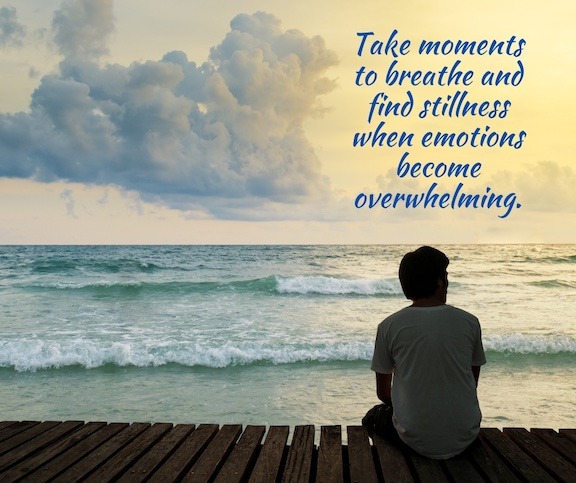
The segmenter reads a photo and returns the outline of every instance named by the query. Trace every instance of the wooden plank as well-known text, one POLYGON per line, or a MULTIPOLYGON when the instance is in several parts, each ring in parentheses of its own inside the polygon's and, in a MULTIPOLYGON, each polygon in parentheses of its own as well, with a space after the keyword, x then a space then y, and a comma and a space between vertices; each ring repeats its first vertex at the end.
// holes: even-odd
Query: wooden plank
POLYGON ((118 481, 121 482, 130 482, 143 481, 161 466, 161 465, 169 456, 196 427, 191 424, 180 424, 173 428, 166 434, 127 471, 118 481))
POLYGON ((33 456, 25 459, 2 474, 2 482, 5 483, 15 481, 22 478, 31 473, 47 462, 53 459, 98 429, 106 425, 106 423, 100 422, 89 423, 77 428, 78 429, 64 438, 57 441, 33 456))
POLYGON ((340 483, 344 482, 343 471, 342 438, 341 425, 335 426, 322 426, 321 431, 316 474, 316 483, 340 483))
POLYGON ((19 432, 18 427, 24 424, 33 425, 39 423, 36 421, 0 421, 0 443, 6 439, 12 437, 15 430, 19 432))
MULTIPOLYGON (((20 461, 33 455, 84 424, 80 421, 65 421, 67 422, 58 423, 39 433, 34 438, 29 440, 24 444, 19 445, 10 451, 4 454, 0 459, 0 471, 4 471, 20 462, 20 461)), ((30 428, 32 431, 42 424, 30 428)))
POLYGON ((238 483, 246 480, 247 473, 249 468, 256 458, 258 448, 266 430, 265 426, 248 425, 240 439, 234 448, 216 477, 215 483, 238 483))
POLYGON ((287 459, 282 478, 282 483, 303 482, 309 483, 311 472, 312 459, 314 448, 314 425, 296 425, 294 431, 292 441, 288 451, 287 459))
POLYGON ((96 483, 115 480, 121 475, 158 440, 172 428, 172 423, 155 423, 143 432, 134 440, 108 460, 94 472, 90 474, 85 481, 96 483))
MULTIPOLYGON (((265 442, 260 444, 266 429, 262 426, 248 426, 234 447, 242 430, 240 425, 226 425, 218 432, 218 425, 182 425, 135 423, 130 426, 124 423, 84 423, 77 421, 55 422, 5 421, 0 423, 0 477, 1 482, 21 481, 39 483, 49 481, 75 481, 86 478, 90 481, 151 481, 162 482, 179 480, 187 473, 187 481, 241 482, 250 478, 250 482, 299 481, 337 482, 348 481, 348 473, 344 470, 341 426, 322 426, 316 466, 312 466, 315 460, 313 426, 296 426, 291 447, 285 447, 290 429, 286 426, 269 427, 265 442)), ((373 438, 374 448, 370 444, 365 428, 351 425, 348 429, 348 461, 351 481, 371 482, 382 476, 385 482, 454 481, 576 481, 576 429, 563 429, 558 432, 548 429, 507 428, 502 432, 493 428, 482 428, 479 442, 475 443, 460 456, 441 462, 422 457, 378 437, 373 438)))
POLYGON ((557 479, 564 481, 576 480, 576 467, 547 445, 539 438, 534 434, 523 428, 504 428, 503 432, 551 474, 557 479))
POLYGON ((444 463, 448 474, 452 479, 454 481, 462 481, 468 483, 483 483, 484 479, 476 468, 471 460, 464 454, 460 454, 444 461, 444 463))
MULTIPOLYGON (((54 421, 47 421, 42 423, 32 422, 23 430, 17 432, 10 437, 4 440, 0 445, 0 455, 3 455, 34 438, 40 434, 60 424, 60 422, 54 421)), ((0 462, 0 468, 3 466, 0 462)))
POLYGON ((532 428, 530 431, 535 434, 574 465, 576 465, 576 443, 565 437, 562 434, 550 429, 532 428))
POLYGON ((242 425, 224 425, 211 441, 206 449, 185 476, 183 481, 204 482, 210 481, 220 468, 237 440, 242 431, 242 425))
POLYGON ((0 431, 9 426, 15 424, 16 424, 20 421, 10 420, 3 420, 5 421, 0 421, 0 431))
POLYGON ((289 432, 289 426, 271 426, 268 430, 265 442, 262 447, 255 464, 254 468, 250 477, 249 483, 265 483, 277 481, 285 450, 289 432))
POLYGON ((4 453, 7 447, 4 445, 4 441, 27 429, 40 423, 37 421, 22 421, 8 426, 4 428, 0 431, 0 454, 4 453))
POLYGON ((376 448, 381 471, 385 482, 398 483, 411 483, 415 481, 410 471, 405 455, 399 447, 391 442, 379 436, 374 436, 373 441, 376 448))
POLYGON ((53 481, 60 482, 67 482, 80 480, 96 469, 106 461, 121 450, 144 431, 150 427, 150 423, 133 423, 111 438, 89 454, 89 457, 81 459, 65 471, 57 476, 53 481))
POLYGON ((28 475, 24 480, 33 483, 43 483, 52 479, 61 473, 97 448, 122 430, 129 426, 128 423, 111 423, 96 431, 61 454, 40 467, 34 472, 28 475))
POLYGON ((480 431, 480 440, 473 444, 466 451, 469 456, 477 465, 488 480, 494 482, 506 482, 515 483, 520 481, 518 477, 511 471, 482 438, 483 430, 482 428, 480 431))
POLYGON ((192 465, 206 448, 217 432, 219 428, 217 424, 201 424, 189 435, 161 467, 153 474, 149 481, 156 483, 161 483, 179 480, 182 476, 192 465))
POLYGON ((537 481, 542 483, 555 481, 552 477, 513 442, 499 430, 495 428, 483 428, 482 432, 482 436, 502 459, 506 462, 521 479, 532 481, 537 481))
POLYGON ((560 434, 565 437, 576 443, 576 429, 559 429, 559 434, 560 434))
POLYGON ((410 460, 417 475, 418 480, 422 483, 432 482, 431 483, 449 482, 450 480, 444 471, 440 461, 424 457, 414 452, 410 452, 407 456, 410 460))
POLYGON ((369 440, 368 433, 365 427, 361 426, 347 426, 348 442, 348 454, 350 478, 350 483, 377 483, 378 479, 371 447, 369 440))

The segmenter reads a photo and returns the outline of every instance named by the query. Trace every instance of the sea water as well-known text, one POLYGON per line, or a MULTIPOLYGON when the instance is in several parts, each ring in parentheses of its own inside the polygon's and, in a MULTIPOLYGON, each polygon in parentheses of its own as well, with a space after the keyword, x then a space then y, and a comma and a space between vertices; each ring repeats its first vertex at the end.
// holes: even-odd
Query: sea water
MULTIPOLYGON (((409 304, 402 293, 397 276, 398 262, 412 246, 0 246, 0 420, 163 421, 177 423, 309 424, 355 425, 377 400, 370 366, 376 327, 385 316, 409 304)), ((576 427, 576 245, 448 245, 439 247, 450 257, 448 302, 478 315, 482 326, 487 363, 482 369, 478 391, 485 427, 576 427)))

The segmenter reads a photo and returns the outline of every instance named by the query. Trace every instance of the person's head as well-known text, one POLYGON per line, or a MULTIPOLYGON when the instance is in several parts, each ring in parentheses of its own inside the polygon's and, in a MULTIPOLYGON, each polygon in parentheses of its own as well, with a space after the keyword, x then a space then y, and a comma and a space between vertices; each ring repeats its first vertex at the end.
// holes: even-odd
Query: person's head
POLYGON ((416 300, 431 297, 435 294, 440 287, 444 292, 448 285, 447 276, 447 269, 449 262, 448 257, 442 252, 434 248, 427 246, 423 246, 414 251, 407 253, 403 258, 400 264, 399 271, 399 276, 402 289, 406 297, 411 300, 416 300))

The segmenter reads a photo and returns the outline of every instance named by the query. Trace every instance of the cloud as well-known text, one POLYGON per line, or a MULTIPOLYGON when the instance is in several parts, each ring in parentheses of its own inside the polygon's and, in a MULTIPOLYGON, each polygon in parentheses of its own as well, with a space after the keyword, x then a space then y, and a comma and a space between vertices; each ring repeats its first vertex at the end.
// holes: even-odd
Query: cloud
POLYGON ((21 46, 26 35, 26 31, 23 25, 18 22, 17 17, 17 10, 13 7, 0 7, 0 46, 2 47, 21 46))
POLYGON ((543 161, 538 163, 528 164, 522 172, 514 173, 503 171, 496 174, 492 179, 493 183, 508 186, 518 194, 519 200, 522 204, 524 209, 535 211, 556 212, 574 212, 576 208, 576 192, 574 188, 576 184, 576 173, 573 168, 551 161, 543 161))
MULTIPOLYGON (((302 127, 305 119, 324 112, 318 98, 334 89, 334 83, 325 76, 326 70, 338 61, 320 37, 308 37, 298 30, 283 30, 279 19, 264 12, 236 16, 231 22, 231 30, 220 44, 212 48, 209 58, 200 65, 190 60, 183 51, 168 52, 162 59, 135 62, 128 66, 115 64, 101 65, 98 60, 106 51, 105 41, 113 30, 112 1, 66 1, 54 16, 53 28, 56 42, 64 58, 57 73, 43 77, 32 96, 29 113, 0 114, 0 176, 36 179, 45 182, 60 180, 114 186, 139 192, 142 199, 185 210, 202 210, 216 217, 242 218, 248 212, 287 203, 297 203, 330 196, 329 181, 321 174, 321 165, 302 127)), ((282 210, 269 210, 271 217, 280 217, 282 210)))
POLYGON ((113 0, 65 0, 60 9, 56 11, 53 18, 52 27, 54 35, 54 40, 60 51, 65 57, 83 59, 92 58, 96 59, 108 52, 106 43, 110 35, 114 30, 113 9, 113 0))
MULTIPOLYGON (((473 195, 477 194, 481 196, 487 193, 487 188, 492 193, 506 199, 513 206, 511 210, 533 211, 555 213, 575 212, 576 208, 576 192, 573 188, 576 184, 576 173, 573 168, 553 161, 544 161, 536 163, 524 163, 522 171, 502 170, 488 177, 470 178, 423 178, 399 177, 395 169, 391 169, 376 179, 378 193, 400 193, 418 195, 426 192, 432 183, 438 183, 438 188, 435 193, 453 193, 457 184, 463 183, 462 193, 473 195), (521 204, 520 208, 516 207, 517 202, 521 204)), ((402 207, 398 211, 402 216, 421 217, 430 217, 439 212, 428 211, 408 210, 402 207)), ((508 206, 504 200, 504 206, 494 205, 493 210, 500 215, 505 214, 508 206)), ((462 216, 467 216, 462 209, 462 216)))
POLYGON ((69 216, 73 218, 77 218, 75 211, 75 202, 72 190, 68 189, 66 189, 61 193, 60 198, 60 199, 64 200, 66 207, 68 217, 69 216))

